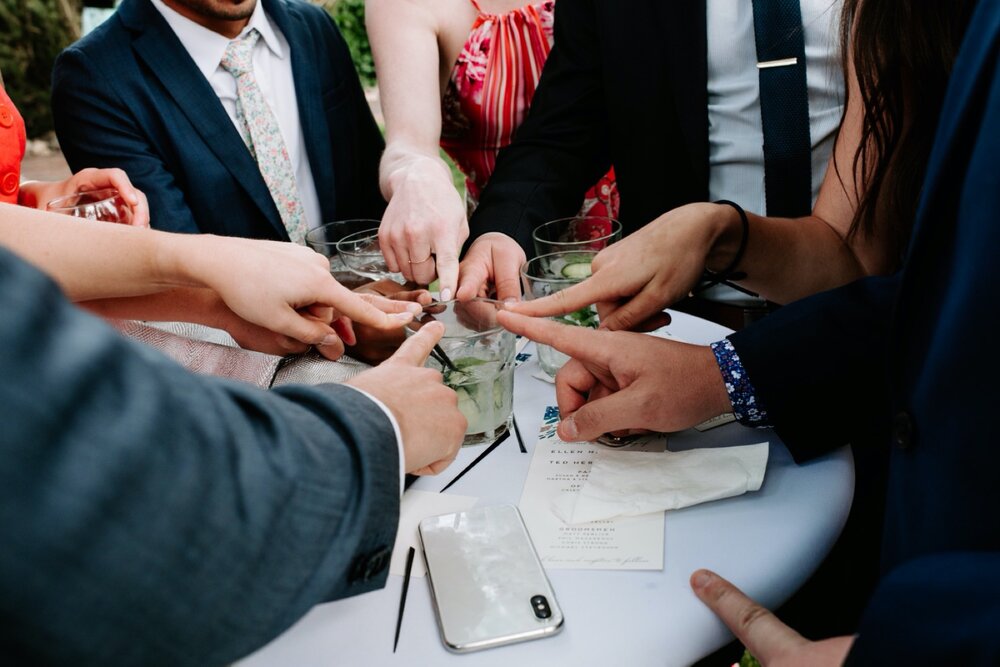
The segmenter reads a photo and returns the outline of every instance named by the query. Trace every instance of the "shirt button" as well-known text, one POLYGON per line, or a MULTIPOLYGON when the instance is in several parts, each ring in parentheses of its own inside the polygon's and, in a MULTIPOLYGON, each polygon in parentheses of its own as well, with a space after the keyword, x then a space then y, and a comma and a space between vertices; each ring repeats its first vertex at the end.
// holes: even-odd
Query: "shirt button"
POLYGON ((896 446, 902 450, 907 450, 912 447, 914 438, 914 429, 913 420, 910 414, 904 410, 895 415, 893 422, 893 441, 896 446))
POLYGON ((3 195, 8 196, 15 194, 19 187, 19 178, 17 173, 13 172, 7 172, 0 181, 0 191, 3 195))
POLYGON ((10 108, 6 105, 0 103, 0 127, 9 128, 14 124, 14 116, 10 108))

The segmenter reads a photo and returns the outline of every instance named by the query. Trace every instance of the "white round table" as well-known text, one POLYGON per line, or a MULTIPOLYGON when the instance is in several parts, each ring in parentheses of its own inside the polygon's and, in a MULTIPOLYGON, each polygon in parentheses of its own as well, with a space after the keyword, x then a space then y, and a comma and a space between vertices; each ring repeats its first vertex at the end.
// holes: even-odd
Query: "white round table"
MULTIPOLYGON (((670 450, 771 441, 766 478, 759 492, 666 513, 663 571, 548 570, 548 574, 566 618, 564 630, 554 637, 462 655, 448 653, 440 641, 427 579, 411 579, 397 653, 392 650, 402 577, 391 575, 384 590, 318 606, 281 636, 240 663, 243 667, 334 665, 440 665, 485 666, 628 665, 632 667, 690 664, 731 641, 732 635, 693 595, 687 582, 692 571, 704 566, 724 575, 767 607, 778 607, 804 583, 831 548, 847 519, 854 486, 853 460, 847 447, 803 465, 797 465, 773 432, 730 424, 701 433, 692 431, 670 436, 670 450)), ((531 376, 539 370, 534 356, 516 370, 515 411, 528 453, 522 454, 512 436, 447 491, 479 498, 479 504, 518 503, 545 406, 554 404, 554 386, 531 376)), ((728 329, 676 311, 664 334, 690 342, 706 344, 724 337, 728 329)), ((463 449, 454 465, 437 477, 420 479, 413 488, 436 492, 483 451, 481 446, 463 449)))

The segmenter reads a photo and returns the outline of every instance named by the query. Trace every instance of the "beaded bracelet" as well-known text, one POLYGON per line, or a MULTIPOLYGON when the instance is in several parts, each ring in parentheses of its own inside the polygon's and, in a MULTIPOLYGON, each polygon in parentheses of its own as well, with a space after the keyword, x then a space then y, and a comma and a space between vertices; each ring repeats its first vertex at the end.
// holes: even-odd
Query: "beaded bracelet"
POLYGON ((757 295, 732 283, 733 280, 741 280, 747 277, 746 272, 737 272, 736 270, 744 255, 747 247, 749 234, 749 220, 743 208, 732 200, 717 200, 714 204, 728 205, 734 208, 740 216, 742 227, 742 237, 737 250, 730 263, 721 271, 715 272, 708 269, 704 270, 703 282, 692 293, 698 293, 720 284, 725 284, 747 294, 757 295))

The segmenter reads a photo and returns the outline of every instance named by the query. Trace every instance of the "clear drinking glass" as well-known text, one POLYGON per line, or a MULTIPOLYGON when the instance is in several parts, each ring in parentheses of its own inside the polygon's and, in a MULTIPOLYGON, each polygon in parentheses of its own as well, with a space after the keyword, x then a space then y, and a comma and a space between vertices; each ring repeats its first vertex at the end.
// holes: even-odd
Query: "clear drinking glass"
MULTIPOLYGON (((520 271, 524 291, 525 299, 530 300, 545 297, 582 281, 591 275, 591 263, 597 254, 597 250, 577 250, 552 253, 541 255, 524 263, 520 271)), ((549 346, 536 343, 539 363, 544 372, 553 377, 570 357, 549 346)), ((550 318, 565 324, 595 328, 599 325, 597 309, 592 305, 562 316, 550 318)))
POLYGON ((439 321, 445 325, 445 333, 428 360, 427 365, 442 372, 445 384, 457 392, 459 409, 469 422, 463 446, 491 443, 508 431, 511 419, 513 403, 513 376, 515 365, 515 335, 501 327, 495 317, 503 304, 494 300, 478 298, 463 302, 454 301, 436 302, 425 306, 423 314, 407 326, 407 333, 412 334, 428 322, 439 321))
POLYGON ((405 279, 401 273, 394 273, 389 270, 380 248, 378 236, 378 226, 344 236, 337 242, 335 247, 347 268, 357 274, 373 280, 388 278, 401 284, 405 283, 405 279))
POLYGON ((331 274, 342 284, 350 289, 369 283, 369 279, 349 269, 337 250, 336 244, 345 237, 358 232, 370 230, 379 226, 380 221, 373 219, 350 219, 327 223, 308 232, 305 237, 306 244, 312 249, 328 258, 330 262, 331 274))
POLYGON ((132 224, 132 210, 115 188, 105 188, 96 190, 76 193, 49 201, 46 205, 46 210, 53 212, 91 220, 127 224, 132 224))
POLYGON ((622 224, 613 218, 594 216, 576 216, 551 221, 537 227, 533 233, 533 241, 537 256, 558 252, 574 250, 590 250, 599 251, 622 238, 622 224))

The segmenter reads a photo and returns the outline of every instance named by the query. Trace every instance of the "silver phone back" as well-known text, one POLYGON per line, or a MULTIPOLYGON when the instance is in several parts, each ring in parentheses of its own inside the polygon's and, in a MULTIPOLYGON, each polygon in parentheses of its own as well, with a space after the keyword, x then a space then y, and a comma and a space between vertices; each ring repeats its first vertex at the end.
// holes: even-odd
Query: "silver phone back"
POLYGON ((420 522, 419 530, 442 638, 447 648, 459 652, 477 650, 552 635, 561 629, 564 618, 517 508, 511 504, 473 509, 469 511, 427 518, 420 522), (541 594, 547 599, 551 615, 547 619, 536 616, 530 599, 541 594))

